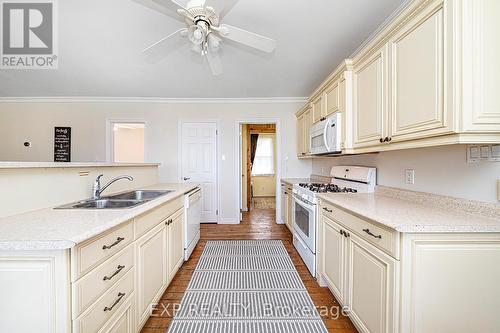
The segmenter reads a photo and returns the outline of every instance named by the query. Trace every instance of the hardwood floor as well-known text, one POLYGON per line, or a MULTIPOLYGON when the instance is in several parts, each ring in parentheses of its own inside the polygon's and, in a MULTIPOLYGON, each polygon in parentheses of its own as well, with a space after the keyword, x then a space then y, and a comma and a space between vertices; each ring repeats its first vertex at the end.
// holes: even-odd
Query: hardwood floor
POLYGON ((164 333, 168 327, 174 315, 174 307, 179 304, 197 264, 207 240, 244 239, 278 239, 282 240, 296 268, 314 303, 317 307, 329 332, 334 333, 353 333, 358 332, 348 318, 340 314, 341 307, 327 288, 321 288, 312 277, 293 246, 291 233, 285 225, 279 225, 275 223, 275 211, 254 209, 249 213, 245 213, 241 225, 201 225, 201 239, 194 251, 189 261, 185 262, 163 295, 156 309, 146 323, 140 333, 164 333), (329 311, 322 310, 327 308, 329 311))

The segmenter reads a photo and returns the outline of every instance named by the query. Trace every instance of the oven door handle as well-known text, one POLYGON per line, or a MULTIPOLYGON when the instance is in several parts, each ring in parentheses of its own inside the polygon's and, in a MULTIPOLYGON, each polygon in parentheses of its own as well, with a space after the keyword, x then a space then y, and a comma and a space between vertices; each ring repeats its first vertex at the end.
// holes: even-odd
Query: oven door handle
POLYGON ((297 195, 294 195, 295 202, 304 208, 308 210, 314 210, 314 206, 312 205, 310 205, 301 200, 297 195))

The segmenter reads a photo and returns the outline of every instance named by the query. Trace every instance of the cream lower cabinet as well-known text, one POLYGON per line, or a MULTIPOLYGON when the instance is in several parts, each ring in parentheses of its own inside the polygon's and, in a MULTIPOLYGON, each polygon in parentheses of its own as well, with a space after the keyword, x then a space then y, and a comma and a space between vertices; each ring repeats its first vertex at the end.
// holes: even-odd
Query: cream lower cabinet
POLYGON ((168 246, 167 255, 168 256, 167 265, 168 278, 167 285, 171 281, 184 261, 183 230, 183 210, 181 209, 168 219, 167 234, 167 248, 168 246))
POLYGON ((361 332, 371 332, 382 333, 397 332, 394 309, 396 303, 394 297, 399 262, 364 240, 345 227, 323 214, 321 225, 321 244, 320 283, 329 288, 340 303, 347 307, 350 318, 361 332))
POLYGON ((348 281, 347 303, 350 309, 350 317, 359 329, 364 332, 382 333, 383 332, 397 332, 397 314, 394 308, 398 306, 395 296, 397 289, 399 262, 374 246, 365 241, 353 233, 347 231, 348 235, 347 249, 348 257, 347 271, 348 281))
POLYGON ((500 332, 500 318, 497 313, 500 308, 500 291, 498 284, 500 275, 500 240, 500 233, 402 233, 358 217, 321 199, 319 206, 320 213, 317 261, 318 265, 318 278, 320 285, 328 287, 346 311, 359 332, 394 333, 413 333, 496 332, 500 332))
POLYGON ((70 249, 51 251, 0 251, 0 332, 33 333, 130 333, 139 332, 150 314, 150 310, 158 301, 183 262, 183 197, 181 196, 140 215, 77 245, 70 249))
POLYGON ((281 183, 281 221, 288 227, 291 232, 292 230, 292 190, 291 186, 285 183, 281 183))
POLYGON ((322 246, 321 253, 327 253, 330 255, 321 257, 322 278, 326 280, 327 284, 339 302, 345 302, 347 289, 346 286, 347 280, 346 267, 347 261, 347 241, 343 234, 343 230, 341 226, 327 217, 323 217, 321 225, 322 246))
POLYGON ((152 306, 152 302, 160 297, 167 282, 167 263, 168 259, 167 250, 167 226, 162 223, 145 235, 139 239, 136 245, 137 265, 137 292, 138 300, 137 308, 140 327, 149 318, 152 306))

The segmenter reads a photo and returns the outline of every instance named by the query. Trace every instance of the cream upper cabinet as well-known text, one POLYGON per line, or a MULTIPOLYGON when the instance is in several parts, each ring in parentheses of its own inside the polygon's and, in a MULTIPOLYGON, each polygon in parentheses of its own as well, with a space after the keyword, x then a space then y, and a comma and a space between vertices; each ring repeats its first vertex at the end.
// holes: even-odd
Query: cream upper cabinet
POLYGON ((297 117, 297 133, 296 137, 297 141, 297 156, 303 156, 305 152, 305 143, 304 139, 305 123, 305 117, 304 113, 297 117))
POLYGON ((313 100, 311 104, 312 106, 312 122, 315 123, 321 120, 321 119, 324 115, 323 97, 321 93, 320 95, 313 100))
POLYGON ((344 232, 341 226, 323 215, 323 222, 320 236, 321 238, 321 253, 323 254, 321 257, 321 268, 323 278, 327 280, 327 284, 337 299, 341 302, 345 302, 346 282, 346 238, 343 233, 344 232))
POLYGON ((309 108, 305 111, 304 116, 304 151, 306 154, 310 154, 310 139, 311 141, 310 133, 311 127, 313 123, 313 115, 312 110, 313 109, 309 108))
POLYGON ((312 125, 313 119, 313 112, 311 107, 308 107, 301 112, 297 117, 297 157, 305 157, 310 154, 310 129, 312 125))
POLYGON ((168 252, 167 269, 168 275, 167 273, 168 281, 165 283, 168 284, 172 280, 180 266, 182 265, 183 261, 184 248, 183 243, 183 210, 181 209, 170 217, 167 222, 168 226, 167 235, 167 244, 168 252))
POLYGON ((326 107, 325 114, 325 116, 331 115, 333 113, 339 111, 339 94, 340 96, 339 87, 339 81, 335 81, 326 89, 324 95, 326 107))
POLYGON ((468 133, 480 132, 494 134, 500 132, 500 97, 498 90, 500 83, 500 45, 499 41, 500 23, 500 1, 496 0, 460 0, 447 5, 457 6, 457 10, 463 23, 462 36, 462 80, 454 83, 459 85, 455 87, 462 92, 462 131, 468 133))
POLYGON ((353 75, 354 94, 353 113, 353 143, 354 147, 362 147, 378 145, 386 136, 386 115, 387 111, 386 94, 386 77, 385 73, 387 65, 387 47, 385 46, 354 64, 353 75))
POLYGON ((404 140, 416 139, 445 134, 453 132, 454 126, 453 112, 449 112, 445 107, 444 90, 444 19, 443 4, 438 2, 436 5, 428 7, 409 22, 393 36, 389 42, 391 68, 390 73, 390 130, 389 137, 393 142, 404 140))

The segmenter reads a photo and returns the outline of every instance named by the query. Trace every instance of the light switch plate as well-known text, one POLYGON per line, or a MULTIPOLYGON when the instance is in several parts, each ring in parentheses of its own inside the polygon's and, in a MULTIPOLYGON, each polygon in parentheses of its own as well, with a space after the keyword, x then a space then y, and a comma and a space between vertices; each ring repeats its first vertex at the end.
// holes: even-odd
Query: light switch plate
POLYGON ((480 147, 478 146, 468 146, 467 149, 467 162, 470 163, 474 163, 479 161, 480 159, 480 147))
POLYGON ((415 184, 415 170, 413 169, 406 169, 405 172, 405 183, 409 185, 411 185, 415 184))
POLYGON ((500 201, 500 179, 498 179, 497 182, 497 200, 500 201))
POLYGON ((480 149, 480 159, 485 160, 489 159, 491 155, 491 146, 481 146, 480 149))

